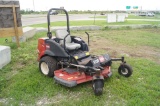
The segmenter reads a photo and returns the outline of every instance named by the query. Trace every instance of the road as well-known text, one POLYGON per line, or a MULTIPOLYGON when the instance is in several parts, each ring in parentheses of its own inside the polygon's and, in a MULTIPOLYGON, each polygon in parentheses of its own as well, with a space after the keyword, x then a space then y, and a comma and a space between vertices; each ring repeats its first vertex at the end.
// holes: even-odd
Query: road
MULTIPOLYGON (((26 26, 36 24, 46 23, 47 21, 47 15, 22 15, 22 26, 26 26)), ((72 20, 90 20, 88 19, 93 20, 93 18, 89 18, 89 17, 93 17, 95 15, 93 14, 71 14, 70 16, 69 14, 69 18, 70 22, 72 20)), ((65 21, 66 20, 65 15, 51 15, 51 22, 60 21, 65 21)))
MULTIPOLYGON (((47 23, 47 15, 39 15, 35 14, 37 15, 22 15, 22 26, 27 26, 35 24, 47 23)), ((88 18, 90 17, 94 17, 94 14, 71 14, 69 15, 69 19, 70 21, 77 20, 94 20, 94 18, 88 18)), ((65 21, 66 19, 65 15, 63 14, 59 14, 61 15, 51 15, 51 22, 60 21, 65 21)), ((160 21, 159 19, 126 19, 128 20, 143 21, 160 21)), ((105 20, 107 19, 101 18, 96 18, 96 20, 105 20)), ((96 16, 100 16, 98 13, 96 16)))

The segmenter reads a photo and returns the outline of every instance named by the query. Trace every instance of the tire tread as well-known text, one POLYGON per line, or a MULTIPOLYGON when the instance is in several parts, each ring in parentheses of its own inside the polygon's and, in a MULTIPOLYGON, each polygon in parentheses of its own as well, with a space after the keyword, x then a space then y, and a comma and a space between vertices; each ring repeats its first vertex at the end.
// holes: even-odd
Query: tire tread
POLYGON ((49 72, 47 76, 52 77, 54 76, 54 72, 57 68, 57 63, 56 59, 50 56, 44 56, 46 57, 42 57, 39 63, 39 68, 42 74, 43 74, 41 70, 40 65, 42 62, 46 62, 48 64, 49 72))

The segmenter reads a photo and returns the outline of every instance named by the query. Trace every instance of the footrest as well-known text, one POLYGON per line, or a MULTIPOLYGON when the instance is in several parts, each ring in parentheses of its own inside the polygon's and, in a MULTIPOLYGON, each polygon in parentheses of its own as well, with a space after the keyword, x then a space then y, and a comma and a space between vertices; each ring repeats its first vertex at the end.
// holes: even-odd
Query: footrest
POLYGON ((77 70, 76 68, 65 68, 64 70, 68 73, 70 74, 78 71, 77 70))

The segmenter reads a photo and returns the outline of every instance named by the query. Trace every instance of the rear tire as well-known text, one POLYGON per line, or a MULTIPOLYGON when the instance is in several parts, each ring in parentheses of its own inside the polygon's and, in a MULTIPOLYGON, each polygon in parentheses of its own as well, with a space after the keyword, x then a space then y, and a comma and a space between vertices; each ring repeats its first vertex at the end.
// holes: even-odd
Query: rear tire
POLYGON ((93 87, 92 85, 94 92, 94 93, 97 97, 98 96, 102 95, 104 83, 103 80, 95 80, 93 83, 93 87))
POLYGON ((132 66, 130 66, 127 64, 123 64, 119 66, 118 71, 119 74, 126 77, 130 77, 131 76, 133 71, 131 67, 132 66))
POLYGON ((39 65, 39 70, 42 71, 40 72, 46 76, 51 77, 55 76, 54 75, 54 72, 57 68, 57 63, 56 59, 50 56, 44 56, 46 57, 42 57, 40 60, 39 65))

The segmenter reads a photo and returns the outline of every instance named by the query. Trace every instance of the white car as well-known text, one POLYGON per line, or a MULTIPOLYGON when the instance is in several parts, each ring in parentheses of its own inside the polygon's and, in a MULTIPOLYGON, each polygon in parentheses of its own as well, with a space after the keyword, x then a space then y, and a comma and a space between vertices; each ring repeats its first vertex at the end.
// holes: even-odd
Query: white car
POLYGON ((156 14, 152 13, 147 13, 146 16, 154 16, 156 14))
POLYGON ((152 12, 140 12, 139 11, 138 16, 148 16, 152 17, 156 15, 152 12))

